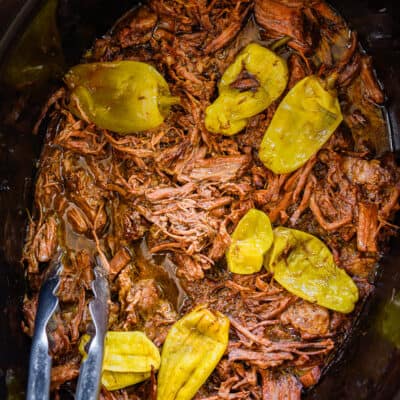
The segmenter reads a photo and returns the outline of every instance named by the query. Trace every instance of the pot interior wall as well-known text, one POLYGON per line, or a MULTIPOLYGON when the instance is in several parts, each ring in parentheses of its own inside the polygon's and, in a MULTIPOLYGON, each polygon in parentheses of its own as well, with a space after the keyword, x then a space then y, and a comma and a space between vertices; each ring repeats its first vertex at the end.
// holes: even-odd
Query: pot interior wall
MULTIPOLYGON (((0 324, 0 398, 23 399, 30 342, 22 332, 20 323, 22 298, 25 290, 23 272, 19 262, 32 200, 36 162, 39 156, 43 138, 31 134, 35 119, 43 103, 58 81, 49 81, 34 88, 16 89, 9 86, 0 86, 0 324)), ((394 399, 400 388, 400 351, 396 346, 396 340, 390 340, 382 334, 382 322, 387 316, 387 310, 396 310, 395 294, 400 293, 400 236, 393 240, 392 250, 382 263, 376 292, 366 305, 358 325, 342 350, 339 358, 329 369, 319 385, 304 396, 309 400, 326 399, 394 399)), ((391 128, 390 140, 393 150, 398 151, 400 147, 400 81, 397 74, 400 69, 400 6, 389 0, 360 0, 354 1, 339 0, 331 2, 358 32, 362 43, 368 52, 373 55, 376 68, 388 95, 387 115, 391 128)), ((89 47, 94 38, 106 32, 118 17, 136 3, 132 1, 124 0, 110 2, 91 0, 59 0, 57 19, 65 62, 64 67, 77 63, 85 48, 89 47)), ((31 1, 32 6, 19 21, 22 25, 13 27, 6 40, 0 43, 0 64, 7 61, 6 55, 1 53, 9 43, 16 44, 23 30, 42 3, 38 1, 31 1)), ((12 22, 23 4, 30 3, 21 1, 0 0, 0 38, 5 35, 6 27, 12 22)), ((400 310, 399 306, 397 326, 400 333, 400 310)))

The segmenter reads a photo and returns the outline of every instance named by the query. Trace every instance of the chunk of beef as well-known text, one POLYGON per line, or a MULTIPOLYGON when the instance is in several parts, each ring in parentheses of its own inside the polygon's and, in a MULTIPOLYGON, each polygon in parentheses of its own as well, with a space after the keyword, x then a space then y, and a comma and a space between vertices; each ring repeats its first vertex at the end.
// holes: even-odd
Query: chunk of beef
POLYGON ((329 313, 326 308, 304 301, 299 301, 289 307, 281 316, 281 320, 283 324, 289 324, 299 331, 302 337, 306 338, 311 337, 319 337, 324 336, 328 333, 330 320, 329 313))

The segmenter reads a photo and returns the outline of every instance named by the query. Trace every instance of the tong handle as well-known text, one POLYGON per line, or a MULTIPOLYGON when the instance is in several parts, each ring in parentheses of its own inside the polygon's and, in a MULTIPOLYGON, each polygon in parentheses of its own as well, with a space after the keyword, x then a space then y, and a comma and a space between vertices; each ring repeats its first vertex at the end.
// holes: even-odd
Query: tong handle
POLYGON ((44 334, 40 335, 36 335, 32 343, 29 370, 29 378, 27 390, 27 400, 49 400, 50 383, 52 360, 48 353, 47 333, 44 330, 44 334))
POLYGON ((58 305, 58 299, 55 294, 60 282, 59 274, 62 268, 60 257, 50 265, 48 276, 43 285, 40 291, 37 312, 35 320, 35 329, 31 348, 29 368, 29 373, 27 391, 27 400, 48 400, 49 396, 51 376, 51 371, 52 361, 49 355, 49 346, 46 328, 49 321, 56 310, 58 305))
POLYGON ((97 400, 99 396, 102 370, 104 338, 102 338, 97 335, 92 339, 88 356, 82 365, 78 381, 76 395, 76 400, 97 400))
POLYGON ((97 400, 100 392, 102 368, 104 352, 104 344, 108 323, 108 309, 109 291, 108 280, 100 258, 97 256, 96 261, 97 266, 94 270, 95 275, 95 279, 92 283, 92 289, 95 296, 89 305, 89 309, 95 329, 95 335, 93 336, 89 346, 87 358, 82 363, 78 380, 75 400, 97 400))

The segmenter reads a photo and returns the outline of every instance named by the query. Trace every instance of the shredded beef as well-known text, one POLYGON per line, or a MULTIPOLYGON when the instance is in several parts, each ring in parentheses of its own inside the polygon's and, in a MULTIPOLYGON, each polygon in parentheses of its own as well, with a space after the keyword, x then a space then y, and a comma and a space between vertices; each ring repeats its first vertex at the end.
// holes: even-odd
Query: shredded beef
MULTIPOLYGON (((52 387, 54 391, 78 377, 80 360, 78 345, 81 336, 92 329, 87 305, 92 295, 90 291, 96 249, 101 247, 109 262, 111 295, 109 330, 142 330, 160 349, 172 324, 198 304, 204 304, 227 315, 231 322, 228 350, 212 374, 196 395, 195 400, 240 399, 300 399, 302 388, 317 384, 323 368, 350 329, 361 308, 362 300, 373 291, 373 278, 387 239, 396 229, 391 222, 398 207, 400 173, 393 156, 375 148, 368 135, 385 127, 381 111, 376 104, 382 103, 384 96, 372 70, 371 59, 360 53, 356 36, 337 13, 321 0, 229 0, 203 1, 150 0, 122 18, 109 34, 95 42, 85 61, 139 60, 153 65, 167 79, 172 95, 180 97, 180 104, 174 106, 162 125, 152 130, 121 136, 76 118, 67 109, 69 92, 63 87, 51 97, 37 126, 46 118, 50 121, 41 158, 36 186, 34 209, 28 230, 24 252, 29 290, 25 300, 23 329, 29 335, 33 334, 39 287, 48 263, 60 247, 65 251, 64 268, 59 289, 60 307, 49 325, 50 348, 54 360, 52 387), (221 76, 245 45, 254 41, 276 46, 275 52, 288 59, 289 82, 285 93, 306 75, 336 76, 336 87, 342 106, 344 121, 320 151, 298 170, 290 174, 277 175, 263 166, 257 156, 260 143, 279 103, 275 101, 268 109, 249 119, 246 129, 232 137, 212 134, 204 126, 205 110, 216 97, 221 76), (343 315, 297 298, 275 282, 272 275, 263 271, 246 277, 227 272, 224 255, 230 243, 230 235, 244 214, 253 206, 266 212, 274 225, 283 225, 306 231, 319 237, 332 251, 336 264, 352 276, 360 291, 360 301, 352 315, 343 315)), ((156 375, 154 371, 150 380, 128 389, 130 398, 143 400, 155 397, 156 375)), ((232 87, 241 90, 257 90, 259 82, 244 69, 232 87)), ((101 399, 127 399, 128 391, 124 389, 112 393, 102 388, 101 399)))

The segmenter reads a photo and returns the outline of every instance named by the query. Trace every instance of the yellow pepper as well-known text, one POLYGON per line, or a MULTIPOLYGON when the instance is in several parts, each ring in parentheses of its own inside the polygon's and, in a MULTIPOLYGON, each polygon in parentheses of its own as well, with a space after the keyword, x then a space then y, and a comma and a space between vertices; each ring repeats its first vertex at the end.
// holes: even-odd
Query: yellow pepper
POLYGON ((56 20, 57 0, 47 0, 41 9, 23 34, 11 53, 1 73, 1 79, 11 86, 20 87, 36 83, 44 83, 48 80, 55 77, 62 76, 64 67, 64 58, 62 50, 60 37, 56 20))
MULTIPOLYGON (((136 331, 126 332, 113 332, 109 331, 106 336, 105 343, 105 350, 103 363, 102 384, 109 390, 115 390, 132 385, 145 380, 149 378, 152 369, 157 370, 160 365, 160 356, 158 348, 151 342, 143 332, 136 331)), ((90 339, 90 335, 84 335, 80 341, 79 349, 85 360, 86 354, 85 347, 90 339)))
POLYGON ((192 399, 214 369, 223 355, 227 347, 229 331, 229 319, 220 313, 211 311, 203 306, 199 306, 174 324, 167 335, 162 351, 161 360, 161 365, 158 375, 158 381, 157 400, 188 400, 192 399))
POLYGON ((275 100, 281 95, 285 88, 288 80, 288 70, 285 60, 266 48, 252 42, 237 56, 235 60, 225 71, 219 84, 219 97, 206 109, 205 124, 209 131, 226 135, 234 135, 246 127, 249 118, 263 111, 275 100), (242 87, 235 84, 243 73, 243 82, 249 82, 249 86, 246 90, 246 83, 242 87))
POLYGON ((339 125, 343 118, 337 96, 330 91, 325 90, 320 79, 314 76, 309 76, 297 83, 289 92, 280 104, 264 136, 259 152, 259 157, 265 166, 277 174, 289 173, 304 165, 326 142, 339 125))
POLYGON ((231 243, 226 254, 228 267, 231 272, 239 274, 250 274, 259 272, 262 267, 264 255, 271 246, 273 239, 273 232, 269 218, 264 212, 254 209, 250 209, 240 221, 233 233, 231 239, 231 243))
POLYGON ((154 128, 158 126, 163 122, 169 111, 171 105, 179 103, 179 99, 171 96, 167 82, 155 68, 146 63, 134 61, 119 61, 76 65, 65 75, 65 82, 71 91, 69 109, 79 118, 95 123, 98 127, 111 130, 121 134, 127 134, 154 128))
POLYGON ((144 381, 150 378, 151 374, 150 372, 144 373, 121 373, 104 370, 102 374, 102 378, 101 380, 102 384, 107 390, 112 391, 121 389, 127 387, 131 386, 144 381))
POLYGON ((396 346, 397 349, 400 349, 400 331, 398 328, 400 325, 400 294, 399 292, 395 294, 395 296, 390 298, 388 301, 380 311, 376 320, 375 324, 381 334, 389 341, 396 346))
POLYGON ((265 267, 274 274, 274 279, 290 292, 308 301, 313 302, 330 309, 343 313, 352 312, 359 296, 357 287, 351 278, 344 270, 337 267, 330 251, 319 239, 307 233, 289 228, 279 227, 274 229, 274 241, 271 249, 265 259, 265 267))
POLYGON ((151 371, 151 368, 158 369, 160 362, 160 356, 158 348, 150 341, 144 333, 139 331, 121 332, 115 332, 109 331, 106 336, 105 341, 105 351, 103 364, 103 368, 108 371, 125 372, 144 372, 151 371))

